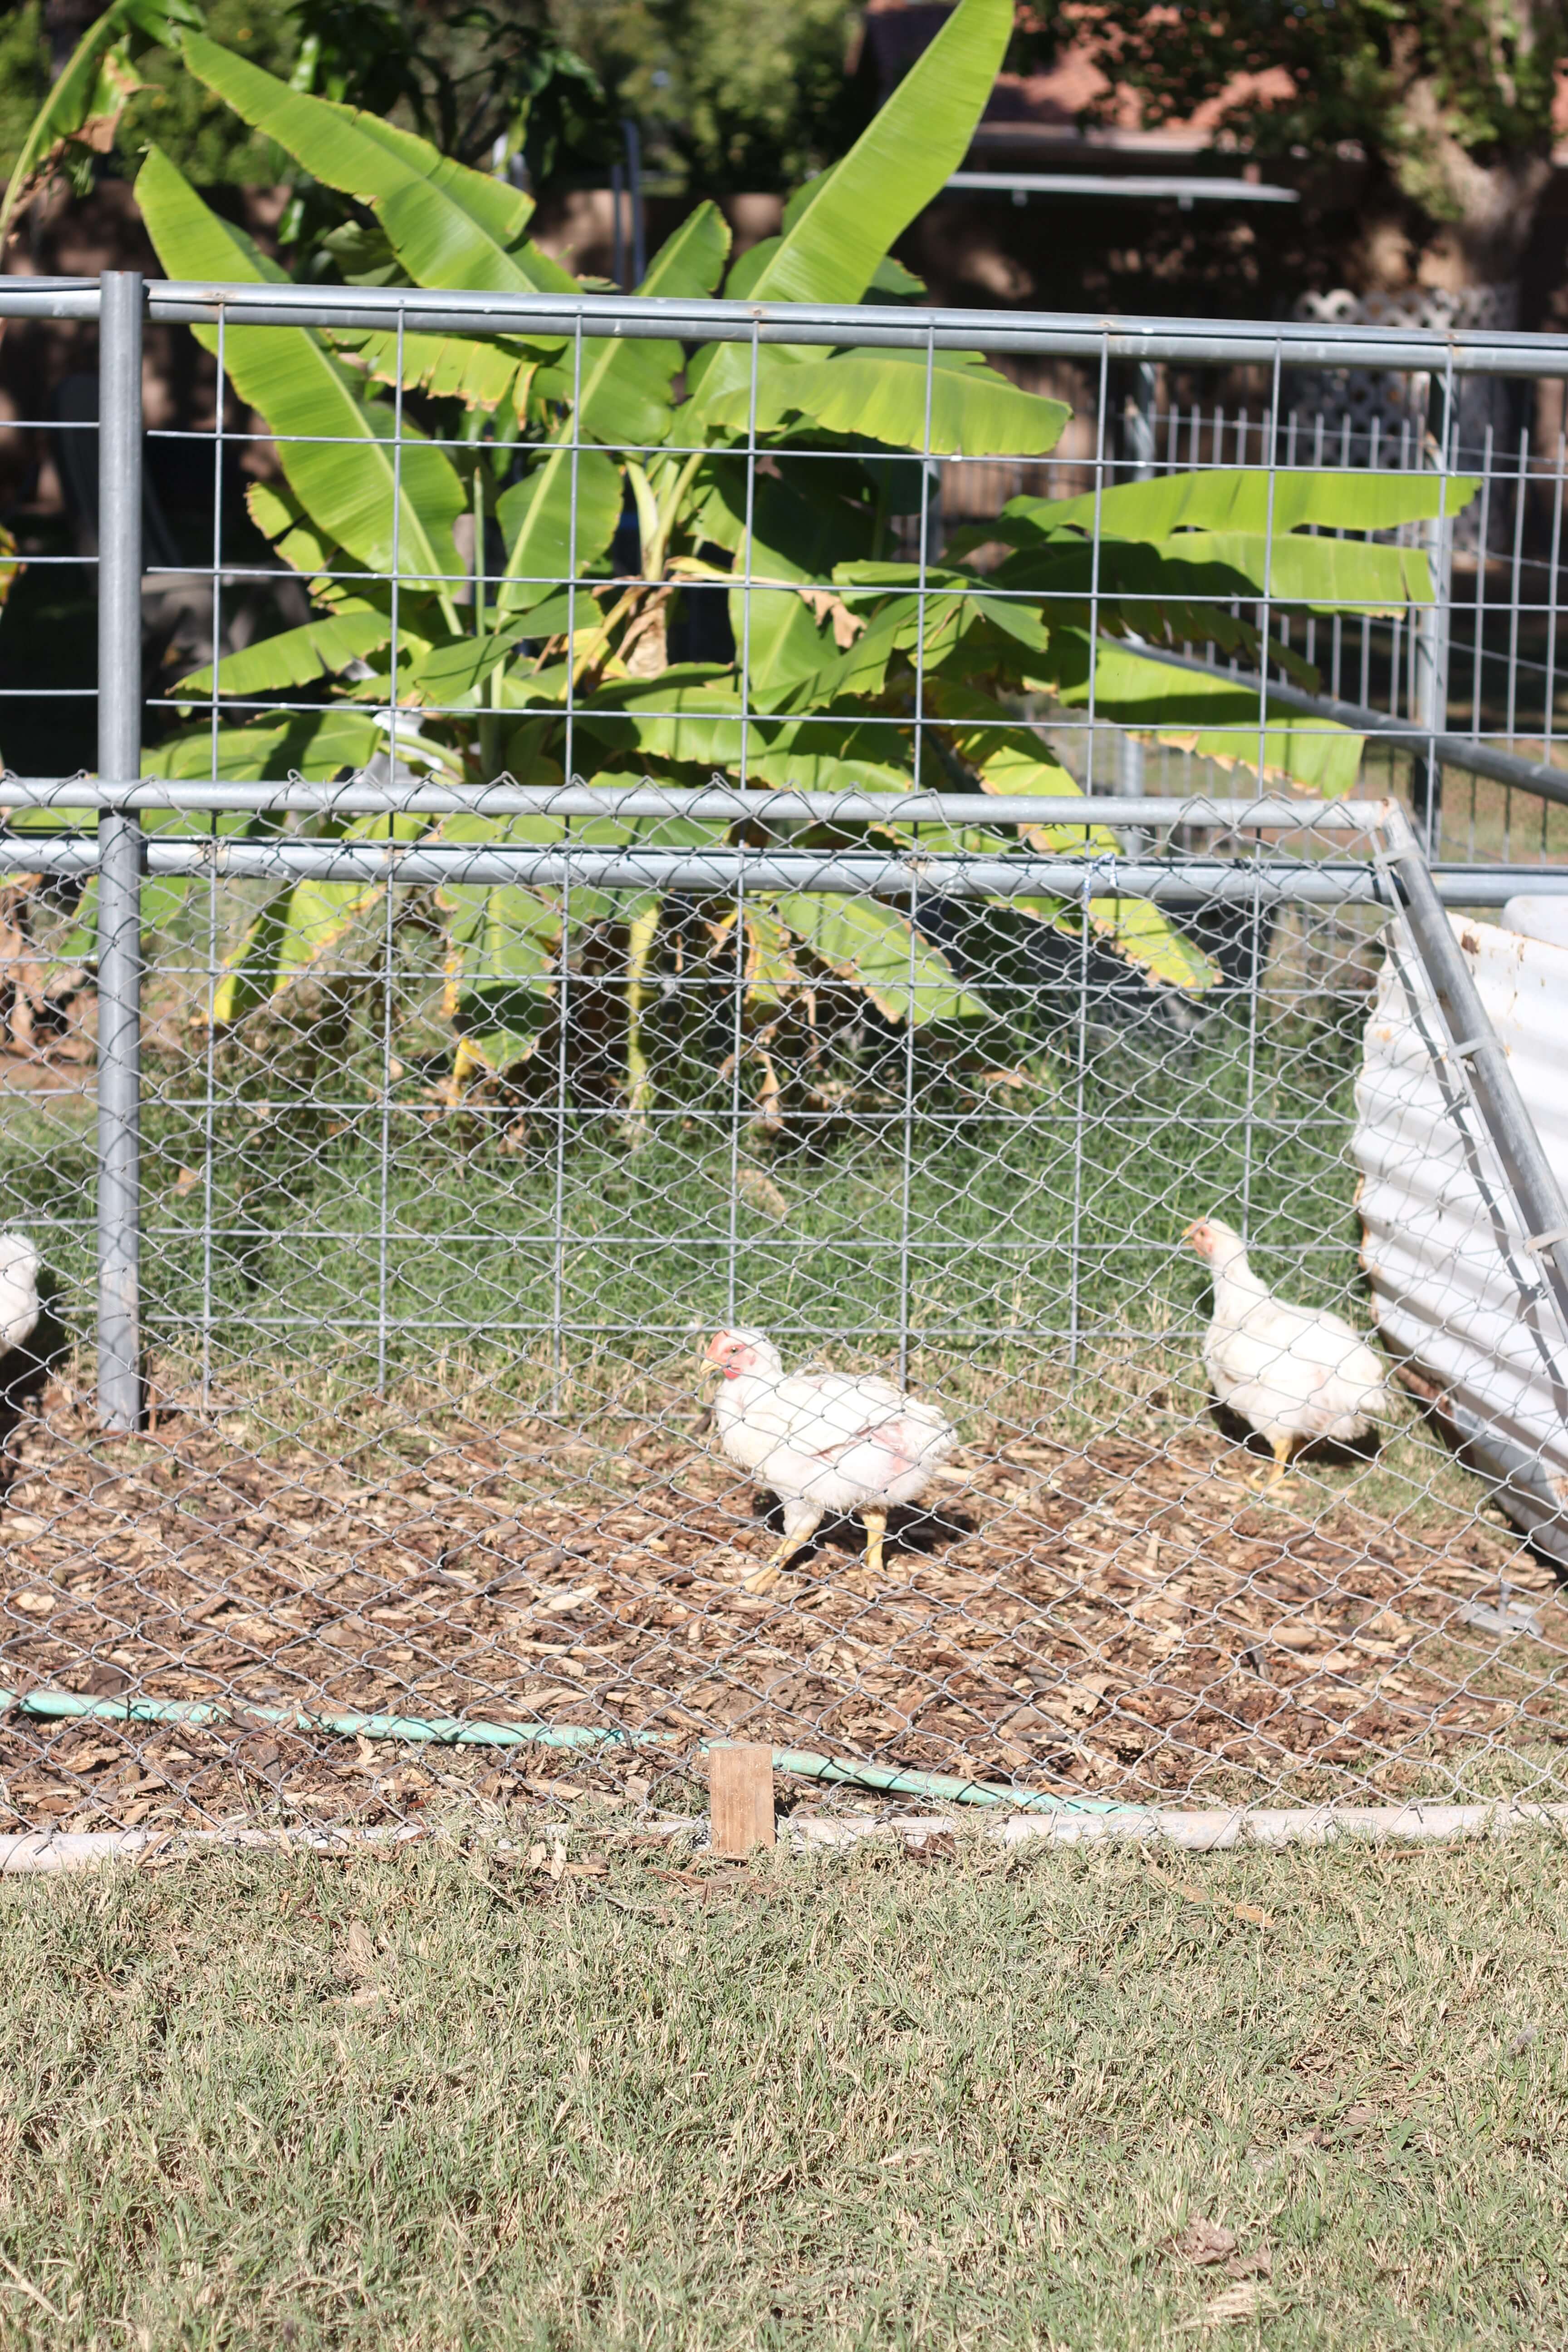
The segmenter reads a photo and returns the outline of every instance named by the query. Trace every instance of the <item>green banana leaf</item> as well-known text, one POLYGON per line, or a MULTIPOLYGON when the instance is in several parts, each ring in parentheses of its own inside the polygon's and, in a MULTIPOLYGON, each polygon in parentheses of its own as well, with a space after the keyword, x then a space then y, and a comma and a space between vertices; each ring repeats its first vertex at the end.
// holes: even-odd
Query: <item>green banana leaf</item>
MULTIPOLYGON (((931 697, 940 717, 947 723, 955 751, 973 770, 985 793, 1002 796, 1082 797, 1080 786, 1029 727, 981 691, 955 681, 935 680, 931 697)), ((1133 898, 1098 898, 1088 902, 1088 918, 1096 935, 1158 983, 1191 994, 1202 993, 1217 982, 1219 971, 1172 919, 1152 902, 1133 898)), ((1118 839, 1109 828, 1091 822, 1085 824, 1028 825, 1023 838, 1042 852, 1089 856, 1119 854, 1118 839)), ((1079 910, 1051 899, 1012 898, 1006 904, 1058 929, 1077 924, 1079 910)))
POLYGON ((1010 554, 987 577, 994 587, 1080 604, 1097 587, 1102 612, 1112 600, 1126 600, 1128 620, 1146 635, 1155 625, 1155 609, 1169 607, 1179 614, 1178 637, 1206 639, 1207 628, 1191 624, 1205 606, 1268 595, 1279 602, 1321 611, 1393 613, 1411 603, 1431 602, 1434 588, 1425 551, 1381 542, 1308 536, 1185 531, 1163 541, 1101 540, 1098 551, 1088 539, 1065 537, 1010 554))
MULTIPOLYGON (((679 344, 658 340, 601 338, 584 345, 569 368, 541 372, 536 387, 572 399, 572 414, 559 430, 558 444, 519 488, 526 493, 526 515, 514 489, 499 502, 503 530, 510 530, 509 557, 496 602, 502 612, 525 611, 571 573, 570 516, 574 496, 578 504, 576 553, 578 576, 604 551, 614 533, 620 509, 619 469, 593 451, 568 446, 587 439, 648 447, 665 440, 671 426, 670 382, 682 362, 679 344), (615 510, 599 537, 608 508, 610 474, 616 475, 615 510)), ((704 202, 661 247, 637 291, 652 299, 699 296, 712 291, 728 249, 729 230, 714 204, 704 202)))
MULTIPOLYGON (((212 1018, 215 1026, 232 1026, 261 1005, 274 1001, 319 968, 364 914, 382 899, 387 885, 379 881, 332 881, 301 877, 272 894, 248 929, 237 954, 226 966, 214 994, 212 1018)), ((372 840, 414 841, 428 829, 429 819, 418 814, 388 815, 378 812, 351 820, 333 836, 346 842, 372 840)))
MULTIPOLYGON (((671 383, 684 362, 679 344, 664 339, 584 337, 581 348, 538 373, 533 388, 536 398, 571 402, 577 423, 578 438, 645 449, 665 441, 672 426, 671 383)), ((705 200, 660 247, 636 292, 652 299, 688 299, 711 294, 729 248, 729 229, 716 205, 705 200)))
MULTIPOLYGON (((559 583, 584 577, 607 551, 621 516, 624 480, 618 465, 601 449, 557 447, 499 499, 497 511, 508 551, 504 579, 497 590, 496 604, 500 612, 527 611, 554 593, 559 583)), ((590 626, 595 617, 591 596, 585 592, 577 598, 577 625, 590 626)))
MULTIPOLYGON (((766 267, 749 289, 758 302, 858 302, 897 237, 942 191, 952 173, 960 167, 993 87, 1013 29, 1013 0, 963 0, 812 200, 799 206, 766 267)), ((741 370, 730 382, 743 382, 750 356, 742 345, 724 352, 741 370)), ((717 366, 710 373, 709 389, 719 391, 717 366)))
MULTIPOLYGON (((852 645, 840 652, 827 640, 819 639, 819 666, 776 698, 779 711, 809 714, 833 703, 879 696, 886 689, 889 667, 909 639, 910 609, 905 600, 893 599, 883 604, 852 645)), ((859 608, 852 590, 845 598, 850 611, 858 613, 859 608)), ((930 624, 934 625, 938 615, 933 609, 927 614, 930 624)))
MULTIPOLYGON (((755 424, 758 433, 774 432, 793 417, 838 436, 853 435, 890 446, 938 455, 1041 455, 1054 447, 1071 413, 1066 404, 1021 390, 975 353, 933 352, 929 382, 924 352, 854 352, 833 358, 779 362, 767 346, 759 351, 755 424)), ((705 396, 699 407, 710 426, 745 432, 751 421, 751 387, 744 383, 705 396)))
POLYGON ((251 782, 284 779, 295 772, 310 782, 329 782, 343 771, 363 768, 380 745, 384 731, 374 718, 340 705, 322 711, 299 713, 239 728, 203 726, 168 740, 143 753, 142 772, 149 777, 184 781, 251 782))
POLYGON ((859 986, 889 1021, 917 1025, 987 1019, 987 1007, 962 985, 946 957, 921 935, 904 914, 873 900, 819 895, 763 893, 756 902, 819 962, 859 986))
POLYGON ((748 750, 748 772, 752 780, 781 789, 805 791, 906 792, 914 788, 904 725, 868 725, 862 711, 853 709, 842 713, 827 712, 778 725, 753 728, 748 750))
POLYGON ((1025 546, 1058 530, 1099 530, 1102 538, 1162 541, 1186 530, 1283 534, 1308 526, 1367 533, 1461 511, 1479 490, 1477 478, 1411 472, 1268 470, 1258 467, 1169 474, 1057 500, 1020 495, 1006 502, 998 520, 970 527, 950 538, 947 551, 955 556, 996 541, 1025 546))
POLYGON ((466 407, 492 413, 508 403, 521 416, 538 362, 532 355, 521 353, 516 345, 405 331, 400 345, 395 332, 352 332, 331 331, 331 344, 374 382, 428 394, 432 397, 455 399, 466 407))
MULTIPOLYGON (((451 530, 466 503, 461 479, 443 452, 430 445, 405 415, 401 453, 392 446, 397 420, 388 404, 364 396, 363 387, 311 329, 230 326, 222 333, 225 365, 241 397, 258 410, 279 438, 280 461, 290 485, 315 525, 374 572, 398 571, 399 580, 428 588, 455 635, 458 627, 452 590, 460 569, 451 530)), ((171 277, 210 280, 282 281, 283 276, 241 231, 209 210, 162 151, 153 147, 136 181, 136 196, 160 260, 171 277)), ((205 348, 217 351, 220 330, 200 326, 194 331, 205 348)))
POLYGON ((4 249, 19 210, 47 177, 51 167, 68 145, 107 154, 124 105, 142 85, 134 75, 134 52, 148 46, 174 46, 179 26, 199 26, 203 18, 192 0, 110 0, 110 5, 91 24, 58 75, 26 134, 0 203, 0 252, 4 249))
POLYGON ((796 685, 833 672, 832 639, 823 640, 824 619, 796 590, 832 582, 840 564, 868 553, 874 523, 867 510, 835 494, 825 469, 803 475, 813 460, 782 458, 780 473, 756 474, 749 487, 744 460, 720 457, 707 464, 691 535, 734 554, 728 609, 737 649, 744 649, 754 699, 776 701, 796 685), (749 495, 752 539, 749 559, 746 545, 749 495), (753 591, 748 611, 746 585, 748 575, 753 591))
MULTIPOLYGON (((224 658, 217 667, 216 691, 220 695, 253 696, 286 688, 316 684, 323 676, 335 676, 389 644, 392 634, 390 619, 378 612, 336 613, 264 639, 224 658)), ((216 689, 211 664, 187 675, 169 690, 174 699, 211 695, 216 689)))
MULTIPOLYGON (((1335 722, 1268 707, 1260 714, 1257 691, 1217 673, 1212 678, 1173 667, 1113 642, 1100 641, 1093 653, 1093 698, 1096 714, 1229 766, 1237 765, 1296 782, 1324 797, 1341 797, 1352 790, 1359 774, 1363 739, 1335 722)), ((1052 641, 1053 678, 1039 680, 1068 708, 1083 708, 1090 699, 1090 645, 1082 634, 1061 630, 1052 641)))
POLYGON ((365 568, 315 526, 292 491, 285 485, 253 483, 247 491, 247 507, 258 530, 273 542, 274 551, 294 570, 310 578, 310 593, 315 601, 335 603, 347 597, 358 601, 375 593, 378 586, 366 572, 363 583, 322 576, 363 572, 365 568))
POLYGON ((577 290, 575 279, 526 241, 533 200, 507 183, 445 158, 430 143, 369 114, 299 90, 203 36, 192 35, 182 45, 185 65, 247 122, 273 139, 316 179, 370 205, 411 278, 420 285, 515 292, 577 290))
POLYGON ((527 634, 526 625, 467 636, 429 649, 412 664, 401 691, 401 698, 437 709, 451 709, 474 706, 477 689, 527 634))
POLYGON ((637 752, 645 757, 710 770, 735 768, 741 758, 743 733, 760 743, 762 729, 755 718, 744 724, 733 673, 714 674, 697 665, 694 677, 683 667, 673 667, 653 678, 611 681, 577 704, 575 722, 578 733, 612 753, 637 752))

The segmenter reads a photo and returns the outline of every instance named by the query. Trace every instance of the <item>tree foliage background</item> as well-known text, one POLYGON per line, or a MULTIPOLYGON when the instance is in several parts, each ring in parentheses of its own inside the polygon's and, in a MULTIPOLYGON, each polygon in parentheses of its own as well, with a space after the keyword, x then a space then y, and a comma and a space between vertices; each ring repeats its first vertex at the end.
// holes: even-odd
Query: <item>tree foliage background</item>
POLYGON ((1566 0, 1209 0, 1151 8, 1142 0, 1104 0, 1079 19, 1101 40, 1104 69, 1136 92, 1148 126, 1188 118, 1202 105, 1224 99, 1219 134, 1250 155, 1331 160, 1348 148, 1361 150, 1371 167, 1367 227, 1402 226, 1415 242, 1438 233, 1460 282, 1485 283, 1514 277, 1552 168, 1553 106, 1568 47, 1566 0))
MULTIPOLYGON (((572 177, 599 178, 620 152, 619 118, 637 119, 652 167, 666 183, 702 193, 788 189, 846 150, 866 113, 844 70, 858 13, 844 0, 212 0, 203 12, 210 35, 274 74, 400 121, 461 160, 478 162, 500 136, 524 155, 536 190, 572 177)), ((271 185, 283 175, 287 158, 246 128, 165 53, 151 51, 141 69, 147 87, 132 99, 119 124, 110 169, 130 175, 154 140, 198 186, 271 185)), ((50 81, 51 44, 43 0, 0 5, 0 179, 8 175, 50 81)))

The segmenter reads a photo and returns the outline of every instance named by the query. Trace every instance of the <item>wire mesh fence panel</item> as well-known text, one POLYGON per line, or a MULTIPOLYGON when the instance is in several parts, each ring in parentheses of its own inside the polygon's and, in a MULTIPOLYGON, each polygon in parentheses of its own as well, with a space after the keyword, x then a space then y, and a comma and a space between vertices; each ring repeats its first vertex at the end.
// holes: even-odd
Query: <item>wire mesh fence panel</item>
MULTIPOLYGON (((104 656, 100 711, 142 738, 89 779, 12 779, 3 1213, 43 1266, 36 1328, 26 1247, 0 1274, 12 1305, 3 1642, 5 1801, 24 1822, 412 1817, 563 1773, 637 1790, 691 1773, 705 1738, 763 1739, 812 1776, 1077 1806, 1556 1793, 1561 1777, 1562 1210, 1548 1037, 1563 949, 1476 914, 1552 881, 1479 836, 1431 877, 1395 803, 1368 797, 1363 730, 1313 661, 1352 628, 1391 697, 1417 644, 1427 846, 1447 848, 1447 520, 1471 496, 1436 438, 1424 464, 1352 466, 1269 423, 1236 454, 1163 430, 1129 459, 1110 437, 1112 347, 1040 322, 1037 356, 1095 376, 1092 425, 1053 478, 1067 406, 972 355, 1019 331, 928 313, 763 314, 692 301, 649 340, 631 305, 261 288, 148 289, 153 316, 195 320, 217 365, 207 562, 207 646, 149 673, 133 642, 104 656), (140 869, 140 972, 106 965, 106 893, 127 854, 140 869), (955 523, 939 467, 1014 469, 1007 505, 955 523), (269 622, 228 627, 230 591, 282 583, 269 622), (135 1249, 104 1210, 106 1168, 132 1190, 135 1249), (104 1026, 135 1000, 134 1056, 104 1026), (104 1372, 132 1369, 129 1426, 104 1372)), ((1208 367, 1261 366, 1281 418, 1289 352, 1233 351, 1215 331, 1208 367)))

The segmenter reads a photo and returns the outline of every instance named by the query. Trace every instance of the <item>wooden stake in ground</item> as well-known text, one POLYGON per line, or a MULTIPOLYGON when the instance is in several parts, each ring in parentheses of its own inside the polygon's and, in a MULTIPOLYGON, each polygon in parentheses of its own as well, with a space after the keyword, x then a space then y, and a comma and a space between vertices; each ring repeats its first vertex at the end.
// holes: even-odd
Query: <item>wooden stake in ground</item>
POLYGON ((773 1749, 768 1744, 716 1742, 709 1750, 711 1846, 716 1853, 742 1857, 758 1845, 772 1847, 775 1843, 773 1749))

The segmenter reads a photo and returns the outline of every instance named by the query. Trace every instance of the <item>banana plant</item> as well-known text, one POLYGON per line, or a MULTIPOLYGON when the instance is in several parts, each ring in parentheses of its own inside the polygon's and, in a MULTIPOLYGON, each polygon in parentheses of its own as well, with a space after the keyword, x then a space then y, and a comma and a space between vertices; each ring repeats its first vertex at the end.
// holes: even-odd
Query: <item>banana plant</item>
POLYGON ((62 163, 79 165, 110 150, 126 103, 144 85, 137 77, 136 63, 150 48, 174 47, 182 29, 198 27, 203 20, 193 0, 111 0, 107 9, 90 25, 54 81, 24 141, 0 203, 0 252, 4 249, 19 215, 62 163))
MULTIPOLYGON (((1160 650, 1205 645, 1312 683, 1278 619, 1323 609, 1405 612, 1433 594, 1420 552, 1366 536, 1436 514, 1438 478, 1200 473, 1104 488, 1089 499, 1023 499, 922 564, 892 560, 891 520, 925 499, 931 458, 958 453, 1043 458, 1068 420, 1064 404, 1020 390, 977 352, 714 342, 689 357, 676 341, 251 328, 230 322, 223 352, 236 391, 275 434, 283 481, 251 489, 252 518, 309 593, 312 618, 180 680, 175 699, 208 711, 158 755, 167 772, 245 776, 337 773, 380 752, 459 782, 559 781, 566 772, 815 789, 971 791, 976 815, 953 839, 994 857, 1041 846, 1115 849, 1104 829, 987 826, 986 794, 1072 795, 1079 788, 1022 712, 1040 695, 1324 792, 1350 788, 1361 739, 1266 708, 1231 681, 1173 670, 1160 650), (700 662, 672 653, 680 623, 700 607, 727 611, 733 656, 700 662), (614 542, 628 513, 638 530, 635 577, 615 569, 614 542), (319 708, 281 713, 267 700, 305 689, 319 708), (458 556, 460 517, 479 560, 458 556)), ((749 892, 742 905, 460 887, 437 894, 453 1090, 523 1085, 569 1014, 555 978, 571 950, 596 958, 595 990, 618 997, 621 1104, 635 1140, 651 1102, 659 976, 699 964, 744 979, 743 1057, 771 1117, 786 1093, 780 1064, 826 1068, 826 1038, 915 1030, 954 1070, 994 1064, 1005 1005, 952 944, 901 905, 749 892)), ((921 293, 889 248, 963 160, 1013 26, 1012 0, 963 0, 848 154, 790 200, 780 233, 733 263, 717 207, 701 204, 650 263, 639 294, 829 303, 921 293)), ((191 74, 358 212, 342 263, 374 283, 521 293, 575 291, 577 282, 531 240, 529 196, 445 157, 415 134, 284 84, 196 30, 172 35, 191 74)), ((217 1002, 231 1021, 295 991, 385 908, 350 885, 279 894, 254 923, 217 1002)), ((1199 996, 1217 975, 1181 927, 1154 906, 1113 898, 1068 903, 1008 898, 1007 919, 1082 937, 1163 988, 1199 996)), ((136 183, 145 227, 172 278, 263 281, 282 273, 153 148, 136 183)), ((416 827, 451 841, 564 843, 563 822, 472 815, 416 827)), ((570 835, 625 849, 673 833, 609 817, 570 835)), ((685 827, 689 845, 770 837, 763 821, 685 827)), ((893 823, 800 838, 903 845, 916 836, 893 823)), ((1474 487, 1447 481, 1449 513, 1474 487)))

